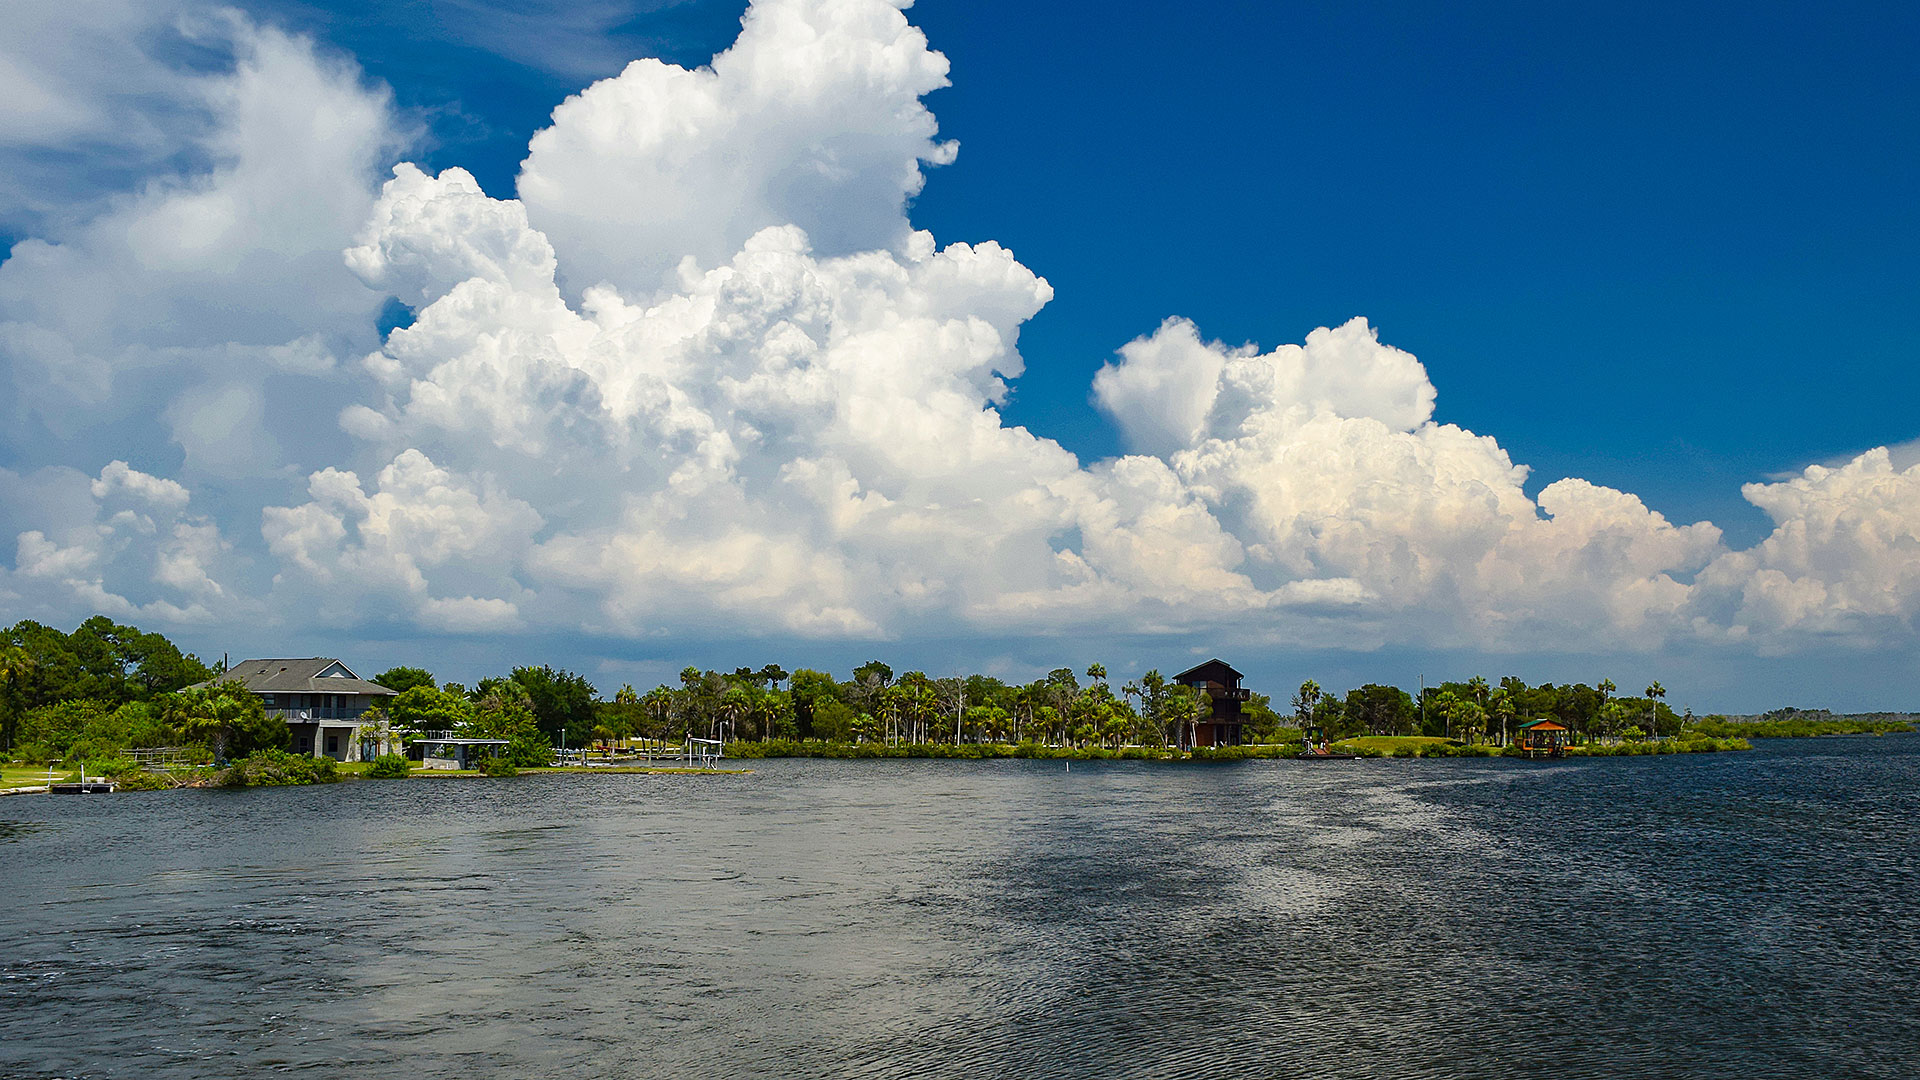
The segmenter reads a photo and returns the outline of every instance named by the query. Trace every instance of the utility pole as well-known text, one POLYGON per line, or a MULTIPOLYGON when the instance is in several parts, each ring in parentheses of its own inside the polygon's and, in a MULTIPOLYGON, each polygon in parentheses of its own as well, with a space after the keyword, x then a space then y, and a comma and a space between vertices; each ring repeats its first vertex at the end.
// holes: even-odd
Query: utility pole
POLYGON ((1418 676, 1419 680, 1419 707, 1420 733, 1424 736, 1425 728, 1426 704, 1424 678, 1423 673, 1418 676))

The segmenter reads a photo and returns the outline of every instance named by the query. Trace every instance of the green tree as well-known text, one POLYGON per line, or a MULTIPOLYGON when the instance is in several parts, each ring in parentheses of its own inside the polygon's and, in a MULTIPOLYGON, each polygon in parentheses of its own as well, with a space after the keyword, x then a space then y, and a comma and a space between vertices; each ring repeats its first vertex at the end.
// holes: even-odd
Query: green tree
POLYGON ((1502 687, 1492 691, 1488 710, 1489 714, 1489 726, 1496 721, 1500 727, 1500 744, 1504 746, 1509 742, 1511 726, 1516 715, 1515 708, 1515 698, 1503 682, 1502 687))
POLYGON ((70 635, 26 619, 0 633, 0 647, 20 648, 32 663, 31 672, 13 688, 21 693, 17 705, 23 709, 81 697, 116 705, 168 693, 211 678, 212 671, 193 656, 183 653, 162 635, 119 624, 104 616, 95 616, 82 622, 70 635))
POLYGON ((1316 711, 1324 696, 1322 689, 1314 680, 1309 679, 1303 682, 1291 701, 1297 726, 1304 729, 1314 724, 1316 711))
POLYGON ((1167 718, 1172 706, 1172 685, 1155 669, 1150 669, 1139 680, 1137 685, 1138 709, 1142 722, 1142 728, 1161 746, 1167 745, 1167 737, 1169 730, 1167 718))
POLYGON ((394 667, 376 676, 372 682, 400 693, 419 687, 436 689, 437 685, 433 675, 424 669, 415 667, 394 667))
POLYGON ((742 720, 752 716, 751 699, 746 688, 735 686, 722 693, 714 715, 717 722, 708 737, 724 740, 741 738, 740 727, 742 720))
POLYGON ((387 701, 386 709, 393 726, 411 732, 456 730, 471 720, 475 704, 461 696, 423 685, 415 685, 387 701))
POLYGON ((1648 730, 1656 736, 1660 735, 1660 704, 1667 692, 1661 683, 1656 680, 1646 688, 1646 694, 1651 704, 1647 723, 1648 730))
POLYGON ((881 688, 892 684, 894 673, 890 666, 878 660, 871 660, 853 670, 853 678, 856 683, 865 683, 873 679, 881 688))
POLYGON ((458 732, 462 737, 504 739, 509 743, 503 758, 510 764, 519 767, 542 767, 553 763, 553 746, 538 724, 524 694, 514 692, 513 686, 501 687, 506 693, 496 691, 477 703, 469 720, 458 732))
POLYGON ((16 742, 20 716, 23 710, 28 684, 37 666, 33 658, 24 648, 11 644, 0 647, 0 749, 10 752, 16 742))
POLYGON ((65 755, 90 732, 98 739, 102 720, 111 714, 113 707, 110 702, 94 699, 79 698, 34 707, 26 712, 21 723, 21 739, 24 744, 44 747, 55 755, 65 755))
MULTIPOLYGON (((1270 697, 1253 691, 1241 708, 1245 735, 1253 741, 1271 741, 1278 733, 1282 725, 1282 719, 1272 707, 1270 697)), ((1323 696, 1316 708, 1316 721, 1331 728, 1333 723, 1329 712, 1340 703, 1337 699, 1323 696)))
MULTIPOLYGON (((798 728, 803 737, 831 738, 820 727, 816 717, 818 710, 825 702, 843 700, 840 687, 830 674, 809 669, 798 669, 791 674, 788 685, 798 728)), ((845 741, 851 733, 837 724, 841 732, 837 737, 837 741, 845 741)))
POLYGON ((1456 733, 1465 743, 1472 744, 1478 736, 1484 734, 1487 724, 1487 712, 1478 702, 1451 694, 1452 699, 1443 706, 1449 733, 1456 733))
POLYGON ((515 667, 512 672, 512 681, 519 685, 526 695, 538 726, 551 740, 563 736, 568 746, 580 746, 586 742, 595 723, 594 702, 597 695, 593 686, 583 676, 543 665, 539 667, 515 667))
POLYGON ((291 732, 284 721, 267 715, 260 697, 234 683, 221 683, 210 686, 185 690, 171 696, 162 704, 162 715, 167 724, 180 729, 190 740, 208 746, 217 758, 241 758, 257 750, 286 750, 291 732))
POLYGON ((862 717, 846 703, 834 697, 827 697, 814 702, 811 724, 812 737, 838 742, 850 742, 856 737, 857 726, 862 717))
POLYGON ((676 743, 684 739, 686 731, 675 729, 673 722, 679 711, 673 690, 659 685, 641 698, 640 707, 648 722, 643 729, 650 737, 676 743))
POLYGON ((1403 735, 1410 731, 1415 721, 1416 711, 1412 696, 1397 687, 1370 683, 1349 692, 1345 700, 1346 710, 1350 719, 1362 725, 1371 733, 1377 735, 1403 735))
POLYGON ((1195 726, 1212 714, 1212 702, 1210 696, 1200 689, 1183 685, 1174 685, 1169 692, 1168 713, 1166 720, 1168 727, 1167 743, 1189 751, 1195 744, 1195 726))
POLYGON ((210 680, 215 673, 194 655, 182 653, 173 643, 161 634, 132 631, 121 638, 119 652, 135 700, 147 700, 156 695, 173 692, 189 685, 210 680))

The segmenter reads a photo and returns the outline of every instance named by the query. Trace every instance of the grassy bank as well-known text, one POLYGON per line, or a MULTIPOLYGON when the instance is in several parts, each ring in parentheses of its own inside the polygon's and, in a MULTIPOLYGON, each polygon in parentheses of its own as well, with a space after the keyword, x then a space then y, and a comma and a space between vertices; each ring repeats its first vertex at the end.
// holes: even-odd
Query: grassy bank
POLYGON ((1846 719, 1820 720, 1793 718, 1788 719, 1750 721, 1706 719, 1696 721, 1690 731, 1709 737, 1728 739, 1811 737, 1839 735, 1877 735, 1912 732, 1916 729, 1911 722, 1888 720, 1860 720, 1846 719))
MULTIPOLYGON (((762 742, 728 744, 728 759, 792 757, 847 759, 915 758, 977 760, 988 759, 1218 761, 1295 758, 1301 744, 1294 741, 1196 749, 1190 753, 1159 747, 1058 747, 1029 742, 1010 744, 928 744, 842 743, 817 740, 770 740, 762 742)), ((1398 736, 1361 736, 1335 742, 1331 749, 1364 757, 1475 757, 1520 756, 1516 750, 1489 745, 1466 745, 1439 737, 1398 736)), ((1568 756, 1619 756, 1727 751, 1752 748, 1745 740, 1687 736, 1679 739, 1572 748, 1568 756)))
MULTIPOLYGON (((1487 745, 1466 745, 1436 737, 1361 736, 1334 743, 1334 749, 1369 757, 1465 757, 1524 756, 1516 748, 1487 745)), ((1751 744, 1741 738, 1716 738, 1690 733, 1679 738, 1568 747, 1567 757, 1604 757, 1735 751, 1751 749, 1751 744)))
POLYGON ((1298 742, 1263 744, 1196 750, 1189 755, 1169 748, 1155 747, 1050 746, 1030 741, 1015 743, 920 744, 848 743, 819 740, 773 740, 730 743, 726 749, 727 758, 744 759, 789 757, 847 759, 953 759, 957 760, 1030 759, 1078 761, 1091 760, 1236 760, 1291 757, 1299 750, 1298 742))
MULTIPOLYGON (((1292 741, 1197 749, 1188 753, 1161 747, 1061 747, 1036 743, 928 744, 843 743, 818 740, 770 740, 728 744, 725 763, 771 758, 992 760, 1023 759, 1074 761, 1116 760, 1217 762, 1295 758, 1300 743, 1292 741)), ((182 787, 253 787, 298 785, 379 778, 379 772, 370 763, 340 763, 277 751, 262 751, 223 768, 200 766, 177 769, 170 775, 142 771, 128 761, 89 763, 88 775, 111 778, 125 790, 149 790, 182 787)), ((1401 736, 1359 736, 1333 743, 1331 749, 1365 758, 1412 758, 1521 756, 1516 749, 1487 745, 1467 745, 1437 737, 1401 736)), ((1567 757, 1607 757, 1751 750, 1746 738, 1713 736, 1691 731, 1677 739, 1568 747, 1567 757)), ((752 771, 740 766, 704 768, 675 765, 566 766, 524 767, 494 775, 565 773, 591 775, 627 774, 730 775, 752 771)), ((10 766, 0 769, 0 789, 43 786, 49 781, 46 768, 10 766)), ((476 778, 488 775, 479 769, 455 770, 414 768, 397 778, 476 778)), ((56 770, 55 782, 79 778, 56 770)))
MULTIPOLYGON (((727 767, 706 768, 681 766, 617 766, 567 766, 521 767, 516 769, 516 775, 541 775, 545 774, 624 775, 661 774, 672 775, 737 775, 749 773, 751 769, 727 767)), ((480 770, 414 769, 409 776, 416 778, 465 778, 484 777, 488 774, 480 770)))

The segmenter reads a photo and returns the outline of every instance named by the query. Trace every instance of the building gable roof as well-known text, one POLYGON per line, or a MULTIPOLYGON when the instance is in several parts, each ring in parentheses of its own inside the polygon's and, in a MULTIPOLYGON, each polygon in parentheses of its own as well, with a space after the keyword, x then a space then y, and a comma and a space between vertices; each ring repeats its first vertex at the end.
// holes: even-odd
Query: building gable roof
POLYGON ((233 665, 213 682, 236 682, 254 693, 325 693, 394 696, 395 690, 361 679, 337 658, 250 658, 233 665))
POLYGON ((1229 685, 1236 684, 1245 676, 1218 658, 1213 658, 1173 677, 1175 683, 1186 683, 1193 680, 1202 680, 1229 685))
POLYGON ((1551 720, 1539 719, 1522 725, 1516 730, 1569 730, 1563 726, 1551 720))

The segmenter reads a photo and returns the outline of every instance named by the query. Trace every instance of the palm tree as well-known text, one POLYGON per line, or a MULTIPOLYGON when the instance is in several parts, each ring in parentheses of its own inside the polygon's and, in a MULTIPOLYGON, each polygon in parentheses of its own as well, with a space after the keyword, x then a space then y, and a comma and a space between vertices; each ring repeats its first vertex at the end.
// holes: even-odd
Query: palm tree
POLYGON ((675 697, 673 691, 664 686, 657 686, 642 697, 640 704, 644 712, 653 722, 654 729, 652 733, 655 738, 665 740, 669 732, 671 720, 675 711, 675 697))
POLYGON ((1490 708, 1490 713, 1500 719, 1502 731, 1501 744, 1506 745, 1508 741, 1508 725, 1515 715, 1515 707, 1511 694, 1503 688, 1492 693, 1490 708))
POLYGON ((1302 683, 1292 702, 1299 727, 1304 729, 1311 726, 1315 711, 1323 697, 1323 691, 1314 680, 1309 679, 1302 683))
MULTIPOLYGON (((1597 688, 1600 695, 1600 707, 1596 714, 1596 720, 1604 715, 1608 695, 1614 692, 1618 687, 1609 679, 1603 678, 1597 688)), ((1588 741, 1591 742, 1591 736, 1588 741)))
POLYGON ((1658 738, 1658 701, 1666 696, 1666 691, 1660 682, 1656 680, 1646 688, 1646 694, 1651 703, 1648 731, 1658 738))
POLYGON ((31 655, 18 646, 10 645, 0 650, 0 719, 4 719, 4 727, 0 731, 0 742, 5 750, 11 751, 17 731, 21 693, 22 688, 37 666, 31 655))
POLYGON ((277 721, 268 721, 259 697, 230 684, 183 691, 173 696, 162 718, 183 731, 189 739, 207 745, 217 759, 224 759, 230 750, 243 754, 267 745, 278 732, 284 742, 285 725, 277 721))
POLYGON ((722 695, 714 710, 714 717, 720 726, 718 737, 722 742, 726 741, 729 730, 737 732, 739 719, 749 711, 750 703, 744 690, 736 686, 722 695))

